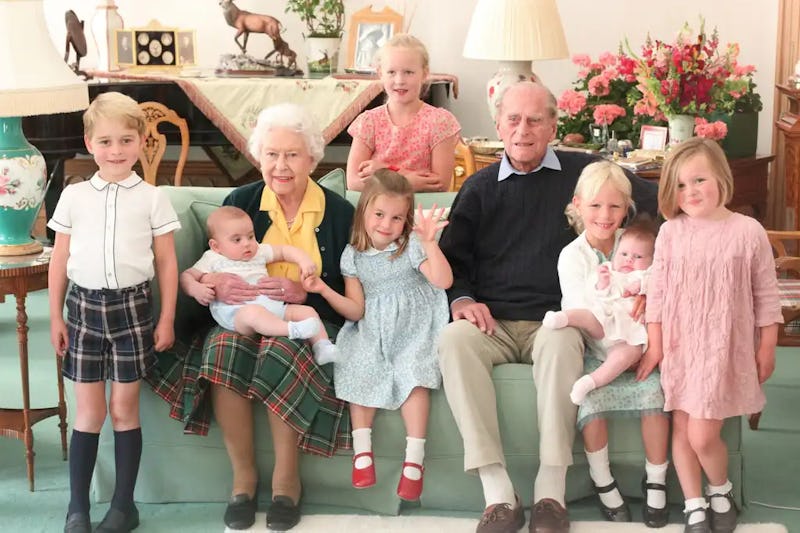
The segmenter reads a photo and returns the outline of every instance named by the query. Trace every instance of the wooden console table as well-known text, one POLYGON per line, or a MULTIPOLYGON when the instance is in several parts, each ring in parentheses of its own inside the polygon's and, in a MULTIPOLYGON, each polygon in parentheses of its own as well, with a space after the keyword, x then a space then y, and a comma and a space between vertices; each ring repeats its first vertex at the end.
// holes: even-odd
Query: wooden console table
POLYGON ((19 353, 23 404, 22 408, 0 408, 0 436, 15 438, 25 441, 27 473, 30 491, 34 491, 34 458, 32 425, 51 416, 58 415, 60 419, 59 425, 61 433, 63 459, 67 460, 66 413, 63 379, 61 372, 61 359, 56 355, 58 397, 58 406, 32 409, 30 405, 28 350, 28 320, 25 303, 28 292, 48 288, 48 271, 50 256, 50 248, 41 253, 24 256, 8 256, 0 258, 0 296, 14 295, 16 300, 18 349, 19 353))
MULTIPOLYGON (((763 222, 767 209, 767 187, 769 171, 769 164, 775 159, 775 155, 757 155, 753 157, 734 159, 729 160, 734 180, 734 196, 729 206, 734 210, 753 217, 763 222)), ((486 155, 473 153, 476 171, 500 160, 497 155, 486 155)), ((650 180, 659 181, 661 169, 653 169, 637 173, 640 177, 650 180)), ((470 177, 465 175, 457 175, 454 184, 454 190, 458 191, 466 178, 470 177)), ((456 157, 456 166, 464 165, 462 158, 456 157)))
MULTIPOLYGON (((769 170, 769 164, 775 159, 775 155, 757 155, 752 157, 729 160, 734 182, 734 194, 729 206, 732 210, 751 216, 763 222, 767 208, 767 189, 769 170)), ((658 181, 660 177, 661 169, 653 169, 639 172, 638 175, 646 179, 658 181)))

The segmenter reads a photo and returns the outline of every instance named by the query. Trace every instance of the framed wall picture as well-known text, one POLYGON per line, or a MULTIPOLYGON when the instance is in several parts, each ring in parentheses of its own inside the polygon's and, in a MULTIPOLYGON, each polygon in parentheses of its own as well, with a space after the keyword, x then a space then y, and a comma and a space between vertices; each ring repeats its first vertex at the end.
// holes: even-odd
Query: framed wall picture
POLYGON ((403 19, 402 15, 387 7, 380 11, 372 11, 371 5, 351 15, 349 30, 349 42, 347 66, 353 70, 361 72, 375 72, 377 68, 375 61, 377 53, 381 46, 395 34, 401 31, 403 19))
POLYGON ((640 138, 640 147, 645 150, 664 150, 666 146, 668 131, 667 127, 644 125, 641 127, 640 138))

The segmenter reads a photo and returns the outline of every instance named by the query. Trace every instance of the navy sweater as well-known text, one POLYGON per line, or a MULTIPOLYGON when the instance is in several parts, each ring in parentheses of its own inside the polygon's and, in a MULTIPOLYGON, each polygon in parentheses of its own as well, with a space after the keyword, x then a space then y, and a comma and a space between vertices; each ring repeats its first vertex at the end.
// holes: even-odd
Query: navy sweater
MULTIPOLYGON (((583 168, 597 159, 590 155, 572 152, 557 152, 563 170, 558 171, 545 168, 525 175, 514 175, 498 183, 499 162, 484 168, 465 181, 452 206, 448 225, 444 230, 439 245, 453 268, 454 282, 448 293, 449 300, 467 296, 488 306, 494 318, 512 320, 541 320, 546 311, 560 308, 561 293, 557 273, 558 257, 563 247, 577 237, 564 215, 565 206, 572 200, 577 180, 583 168)), ((657 210, 657 185, 628 173, 633 187, 633 195, 638 212, 648 212, 655 217, 657 210)))

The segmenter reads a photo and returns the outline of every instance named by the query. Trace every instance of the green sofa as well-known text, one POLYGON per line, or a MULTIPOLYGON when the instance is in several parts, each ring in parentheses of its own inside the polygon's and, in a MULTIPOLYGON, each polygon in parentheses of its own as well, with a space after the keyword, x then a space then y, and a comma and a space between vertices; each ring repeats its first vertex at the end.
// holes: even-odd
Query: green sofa
MULTIPOLYGON (((135 499, 141 502, 225 502, 230 494, 231 470, 218 427, 214 423, 206 437, 183 434, 183 424, 170 418, 168 405, 144 385, 141 396, 141 412, 144 446, 135 499)), ((331 459, 304 454, 301 465, 304 502, 365 510, 383 514, 398 514, 401 503, 395 492, 405 448, 405 432, 399 412, 380 411, 376 417, 373 435, 378 483, 368 490, 354 490, 350 484, 351 452, 343 451, 331 459)), ((426 457, 425 487, 421 506, 444 513, 455 511, 481 511, 484 504, 479 479, 463 472, 463 451, 461 439, 443 393, 440 389, 432 394, 426 457)), ((510 474, 523 503, 531 500, 534 475, 538 466, 538 440, 534 389, 531 369, 529 365, 509 364, 494 368, 501 431, 510 474)), ((175 238, 179 270, 190 267, 206 248, 205 219, 211 210, 222 202, 230 189, 193 187, 163 187, 178 214, 182 227, 175 238)), ((638 419, 611 420, 610 427, 611 465, 623 493, 638 498, 644 461, 638 419)), ((93 484, 93 497, 98 502, 110 501, 114 485, 114 452, 113 433, 107 422, 102 434, 93 484)), ((740 417, 725 423, 723 435, 729 449, 730 473, 738 504, 742 503, 743 460, 740 417)), ((257 452, 262 483, 260 499, 267 502, 273 458, 265 410, 256 409, 255 422, 257 452)), ((567 498, 571 501, 594 494, 579 435, 573 449, 575 465, 568 470, 567 498)), ((189 335, 192 318, 208 311, 186 297, 179 295, 176 329, 179 335, 189 335)), ((434 203, 449 206, 456 193, 417 194, 417 201, 428 207, 434 203)), ((669 498, 674 502, 682 501, 677 481, 672 471, 669 498)), ((343 181, 322 179, 321 183, 343 194, 343 181)), ((346 197, 354 204, 357 200, 357 193, 347 192, 346 197)))

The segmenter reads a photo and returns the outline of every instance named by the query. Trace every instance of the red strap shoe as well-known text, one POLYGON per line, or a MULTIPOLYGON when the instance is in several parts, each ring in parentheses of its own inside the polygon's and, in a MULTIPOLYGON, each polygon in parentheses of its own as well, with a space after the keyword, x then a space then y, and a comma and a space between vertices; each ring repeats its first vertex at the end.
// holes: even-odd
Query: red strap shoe
POLYGON ((423 487, 423 479, 424 469, 422 465, 409 462, 404 462, 399 483, 397 489, 397 493, 400 498, 407 501, 416 501, 420 498, 423 487), (420 478, 416 480, 410 479, 404 475, 404 469, 407 467, 417 468, 420 472, 420 478))
POLYGON ((373 486, 376 482, 375 463, 373 454, 371 451, 357 454, 353 457, 352 482, 353 487, 358 488, 367 488, 373 486), (364 457, 369 457, 372 462, 368 467, 362 468, 356 468, 355 463, 358 458, 363 456, 364 457))

